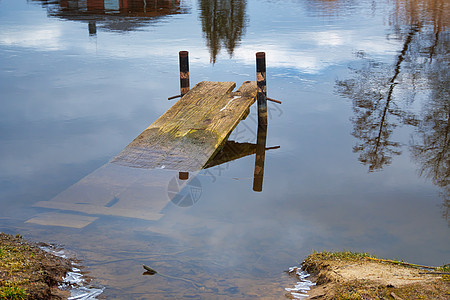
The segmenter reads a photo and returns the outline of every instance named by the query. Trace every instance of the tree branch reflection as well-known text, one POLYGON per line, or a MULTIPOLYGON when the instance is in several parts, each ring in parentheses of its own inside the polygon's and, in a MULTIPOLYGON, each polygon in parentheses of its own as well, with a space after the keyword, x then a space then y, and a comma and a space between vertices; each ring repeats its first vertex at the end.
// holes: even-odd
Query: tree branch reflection
POLYGON ((211 62, 215 63, 217 56, 220 52, 222 45, 226 48, 229 55, 232 56, 235 48, 242 38, 244 34, 247 20, 246 17, 246 0, 201 0, 200 4, 202 27, 206 40, 207 47, 209 48, 211 62))
POLYGON ((389 165, 394 157, 401 154, 401 145, 393 139, 394 129, 400 126, 411 126, 413 130, 409 147, 413 160, 420 165, 419 170, 420 175, 430 179, 436 185, 441 187, 444 200, 444 215, 448 217, 450 190, 449 184, 450 172, 450 133, 449 74, 448 65, 450 61, 448 23, 449 7, 444 5, 445 1, 412 0, 408 1, 396 1, 390 19, 395 38, 403 41, 403 45, 392 66, 370 58, 362 50, 356 54, 361 58, 361 66, 352 69, 353 78, 336 81, 336 89, 339 94, 352 100, 354 114, 352 135, 359 139, 353 151, 360 153, 359 160, 365 165, 369 165, 369 171, 381 170, 384 166, 389 165), (422 109, 416 109, 419 104, 422 109))
POLYGON ((397 125, 394 120, 390 120, 390 116, 400 116, 404 114, 398 110, 393 95, 395 86, 400 83, 397 80, 401 71, 401 65, 404 60, 414 36, 418 32, 418 28, 412 27, 408 35, 403 44, 403 48, 397 57, 392 76, 387 78, 389 70, 385 67, 383 71, 382 64, 369 60, 364 68, 360 70, 354 70, 358 78, 352 80, 338 81, 337 84, 340 94, 346 97, 353 99, 353 109, 356 115, 352 120, 354 124, 353 136, 359 139, 360 143, 353 148, 354 152, 360 152, 359 160, 364 164, 369 166, 369 171, 374 171, 383 168, 383 166, 391 163, 393 155, 401 155, 400 144, 391 140, 392 136, 393 130, 397 125))

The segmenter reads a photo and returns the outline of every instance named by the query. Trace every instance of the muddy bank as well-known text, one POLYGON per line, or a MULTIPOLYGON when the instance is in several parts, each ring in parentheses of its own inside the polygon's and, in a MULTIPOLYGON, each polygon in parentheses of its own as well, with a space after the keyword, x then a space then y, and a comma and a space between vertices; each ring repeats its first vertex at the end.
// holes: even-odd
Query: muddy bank
MULTIPOLYGON (((315 283, 307 293, 309 299, 393 299, 398 300, 405 299, 450 299, 450 276, 448 265, 438 268, 414 265, 401 262, 379 259, 364 253, 340 252, 322 252, 310 254, 302 263, 302 269, 312 275, 308 279, 315 283)), ((294 299, 294 295, 290 293, 285 296, 294 299)), ((298 270, 291 270, 291 274, 296 274, 298 270)), ((304 299, 299 295, 297 299, 304 299)))
POLYGON ((66 299, 70 296, 70 292, 61 290, 57 287, 63 283, 63 279, 68 272, 72 271, 72 261, 68 259, 56 256, 43 250, 36 244, 26 241, 20 236, 14 236, 0 233, 0 299, 66 299))

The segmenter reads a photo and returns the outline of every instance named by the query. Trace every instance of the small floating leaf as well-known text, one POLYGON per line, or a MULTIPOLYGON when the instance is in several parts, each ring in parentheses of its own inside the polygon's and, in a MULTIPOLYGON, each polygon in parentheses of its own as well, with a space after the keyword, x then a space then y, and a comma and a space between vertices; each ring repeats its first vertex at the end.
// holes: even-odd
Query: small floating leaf
POLYGON ((146 273, 150 275, 153 275, 157 273, 158 272, 153 269, 149 267, 144 264, 143 263, 143 268, 147 271, 146 273))

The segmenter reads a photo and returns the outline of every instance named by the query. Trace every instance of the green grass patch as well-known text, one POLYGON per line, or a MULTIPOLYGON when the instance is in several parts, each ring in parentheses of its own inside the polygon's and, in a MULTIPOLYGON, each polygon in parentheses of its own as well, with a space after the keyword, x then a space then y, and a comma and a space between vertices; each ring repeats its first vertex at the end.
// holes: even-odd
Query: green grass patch
POLYGON ((4 286, 0 287, 0 299, 3 300, 22 300, 27 299, 28 295, 26 291, 20 287, 15 283, 6 283, 4 286))
POLYGON ((365 260, 369 260, 381 262, 406 266, 406 267, 419 268, 428 270, 432 270, 440 272, 450 272, 450 264, 448 264, 438 267, 415 264, 406 262, 402 259, 389 259, 379 258, 369 253, 365 252, 340 251, 334 252, 329 252, 325 250, 321 252, 312 251, 314 252, 308 256, 306 260, 322 259, 323 260, 347 260, 352 261, 365 260))
MULTIPOLYGON (((438 268, 436 271, 446 273, 450 273, 450 264, 445 264, 447 265, 444 265, 438 268)), ((442 279, 446 282, 450 282, 450 274, 444 274, 443 276, 442 274, 442 279)))
POLYGON ((30 247, 26 245, 21 245, 17 247, 7 245, 5 246, 0 246, 0 267, 7 269, 11 272, 15 272, 22 271, 28 268, 28 259, 30 255, 29 253, 30 247))
POLYGON ((376 258, 376 256, 366 252, 359 252, 345 251, 330 252, 325 250, 320 252, 314 251, 313 252, 308 258, 314 259, 315 258, 321 259, 338 260, 360 260, 365 259, 369 257, 372 258, 376 258))
POLYGON ((440 266, 438 269, 439 272, 445 272, 450 273, 450 264, 445 264, 447 265, 440 266))

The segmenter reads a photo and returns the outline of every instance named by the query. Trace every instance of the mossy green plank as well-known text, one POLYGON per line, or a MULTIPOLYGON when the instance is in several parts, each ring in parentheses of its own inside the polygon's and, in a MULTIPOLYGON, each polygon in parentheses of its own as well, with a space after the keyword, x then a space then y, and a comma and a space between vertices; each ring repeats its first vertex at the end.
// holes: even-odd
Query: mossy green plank
POLYGON ((225 141, 231 132, 245 115, 248 108, 256 99, 256 82, 246 82, 236 91, 232 93, 235 83, 231 82, 209 82, 205 81, 199 83, 135 139, 120 153, 114 158, 112 162, 123 165, 141 168, 164 168, 185 171, 196 171, 202 169, 209 160, 225 141))

